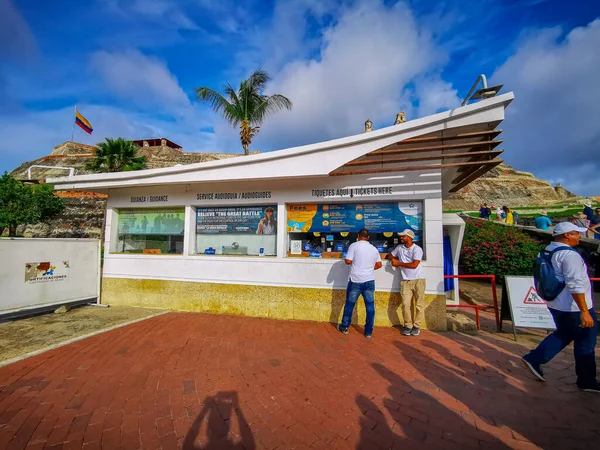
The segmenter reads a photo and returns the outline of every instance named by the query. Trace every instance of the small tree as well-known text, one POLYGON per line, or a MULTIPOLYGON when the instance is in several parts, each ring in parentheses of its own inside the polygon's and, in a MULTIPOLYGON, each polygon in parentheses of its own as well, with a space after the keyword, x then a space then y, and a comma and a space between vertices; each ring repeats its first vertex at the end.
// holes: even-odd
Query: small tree
POLYGON ((84 166, 88 170, 95 172, 116 172, 146 169, 146 160, 145 156, 137 156, 138 148, 132 141, 127 141, 121 138, 114 139, 106 138, 104 142, 98 143, 94 159, 84 166))
POLYGON ((15 179, 5 172, 0 179, 0 236, 6 227, 8 227, 10 237, 15 237, 17 226, 24 224, 31 224, 46 220, 59 213, 64 209, 64 202, 59 198, 54 195, 52 185, 42 184, 35 186, 25 184, 20 181, 15 179))

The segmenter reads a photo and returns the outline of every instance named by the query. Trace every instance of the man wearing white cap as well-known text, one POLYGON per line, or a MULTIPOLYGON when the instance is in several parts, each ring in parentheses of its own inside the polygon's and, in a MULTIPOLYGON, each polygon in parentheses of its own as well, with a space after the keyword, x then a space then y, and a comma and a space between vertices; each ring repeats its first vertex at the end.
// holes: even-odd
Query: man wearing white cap
POLYGON ((591 285, 585 263, 580 255, 571 248, 578 245, 582 233, 587 230, 568 222, 561 222, 553 230, 554 241, 545 249, 550 257, 556 280, 566 285, 554 300, 546 302, 554 320, 557 329, 545 338, 536 348, 523 357, 524 363, 539 380, 545 381, 541 366, 547 363, 570 343, 574 342, 575 367, 578 387, 583 391, 600 393, 600 384, 596 379, 595 347, 597 336, 597 318, 593 309, 591 285))
POLYGON ((408 229, 398 233, 402 245, 398 245, 388 256, 394 267, 399 267, 401 272, 402 277, 400 291, 404 324, 402 335, 407 336, 418 336, 424 317, 425 277, 420 263, 423 257, 423 250, 417 245, 412 242, 415 237, 413 230, 408 229), (413 301, 414 299, 415 313, 413 315, 413 301))

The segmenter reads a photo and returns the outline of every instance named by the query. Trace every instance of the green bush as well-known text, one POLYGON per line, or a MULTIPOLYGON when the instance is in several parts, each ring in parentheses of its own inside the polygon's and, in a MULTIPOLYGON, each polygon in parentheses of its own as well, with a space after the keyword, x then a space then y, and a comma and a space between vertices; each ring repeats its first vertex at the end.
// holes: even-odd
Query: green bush
POLYGON ((538 241, 516 228, 498 224, 490 221, 467 219, 460 259, 460 266, 469 274, 493 274, 500 278, 509 275, 520 275, 527 276, 533 275, 533 263, 542 246, 538 241))

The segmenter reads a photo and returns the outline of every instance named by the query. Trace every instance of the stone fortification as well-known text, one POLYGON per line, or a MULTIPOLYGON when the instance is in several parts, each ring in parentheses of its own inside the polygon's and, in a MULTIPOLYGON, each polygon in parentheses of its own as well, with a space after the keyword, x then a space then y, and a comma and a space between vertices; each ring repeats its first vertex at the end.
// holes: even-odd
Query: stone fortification
MULTIPOLYGON (((57 194, 63 198, 66 207, 63 212, 48 222, 18 227, 17 234, 26 237, 103 238, 104 215, 107 195, 90 192, 62 191, 57 194)), ((55 147, 49 155, 22 164, 10 173, 17 179, 28 180, 27 170, 32 166, 38 165, 50 167, 31 167, 31 180, 42 181, 48 178, 66 176, 70 172, 54 167, 73 167, 75 175, 90 173, 85 170, 85 165, 94 157, 95 147, 73 142, 66 142, 55 147)), ((185 152, 167 145, 141 146, 138 153, 146 157, 148 169, 150 169, 212 161, 241 156, 236 154, 185 152)), ((250 152, 254 154, 260 152, 250 152)))

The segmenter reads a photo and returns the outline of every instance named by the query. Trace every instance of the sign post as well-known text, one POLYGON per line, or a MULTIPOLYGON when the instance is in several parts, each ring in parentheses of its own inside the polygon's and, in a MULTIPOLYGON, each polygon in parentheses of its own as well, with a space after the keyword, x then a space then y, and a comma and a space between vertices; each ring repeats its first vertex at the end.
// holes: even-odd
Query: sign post
POLYGON ((507 276, 505 280, 509 309, 513 324, 513 331, 516 342, 517 339, 516 328, 533 328, 551 330, 555 330, 555 325, 551 314, 546 305, 546 302, 540 297, 535 288, 533 277, 521 276, 507 276))

